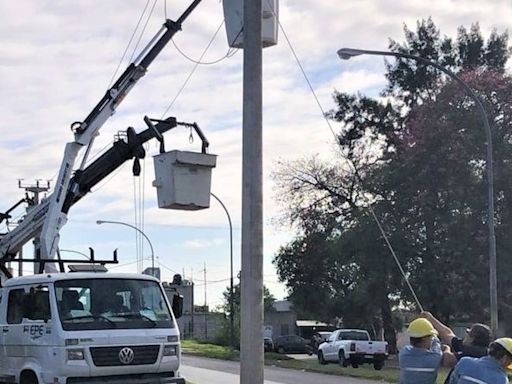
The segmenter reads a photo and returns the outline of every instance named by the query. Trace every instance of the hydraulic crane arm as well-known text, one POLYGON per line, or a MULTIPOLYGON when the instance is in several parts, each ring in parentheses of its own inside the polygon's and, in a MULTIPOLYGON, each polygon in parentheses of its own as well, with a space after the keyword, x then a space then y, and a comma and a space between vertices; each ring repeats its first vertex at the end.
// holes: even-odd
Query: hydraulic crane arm
MULTIPOLYGON (((146 72, 149 66, 179 29, 183 22, 202 0, 194 0, 177 21, 167 20, 159 31, 136 59, 129 66, 83 121, 71 124, 74 132, 74 141, 66 144, 63 158, 53 193, 45 200, 31 209, 22 222, 12 231, 0 239, 0 261, 3 255, 16 253, 31 238, 40 235, 40 257, 49 259, 54 257, 58 243, 60 230, 67 220, 67 215, 63 209, 68 189, 75 190, 76 186, 70 184, 75 162, 80 149, 91 144, 101 127, 115 111, 117 107, 137 82, 146 72)), ((85 164, 87 152, 81 164, 85 164)))
POLYGON ((76 172, 70 183, 74 186, 73 190, 69 189, 66 198, 62 211, 67 214, 71 206, 77 202, 95 186, 102 180, 114 171, 126 161, 133 158, 140 159, 145 157, 144 143, 157 136, 162 134, 175 127, 177 124, 175 117, 170 117, 155 125, 156 133, 153 129, 149 128, 137 134, 133 128, 129 127, 126 132, 126 139, 114 141, 114 145, 86 168, 76 172))

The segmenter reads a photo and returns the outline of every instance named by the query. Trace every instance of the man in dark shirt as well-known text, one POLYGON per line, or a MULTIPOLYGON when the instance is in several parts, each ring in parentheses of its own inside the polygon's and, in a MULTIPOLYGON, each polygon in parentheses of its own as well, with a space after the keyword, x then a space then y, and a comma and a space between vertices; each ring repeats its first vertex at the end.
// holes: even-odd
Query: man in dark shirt
POLYGON ((430 321, 439 334, 439 336, 442 342, 450 346, 457 361, 462 357, 466 356, 479 358, 487 355, 488 347, 491 340, 491 331, 489 327, 480 323, 476 323, 466 330, 466 335, 464 339, 458 338, 452 330, 437 319, 429 312, 422 312, 422 316, 430 321))
MULTIPOLYGON (((453 366, 463 357, 470 357, 479 358, 487 355, 489 343, 490 343, 492 334, 490 329, 487 325, 479 323, 475 323, 467 330, 464 339, 458 338, 452 330, 433 316, 430 312, 422 312, 421 316, 429 320, 437 331, 442 342, 450 346, 452 351, 453 357, 452 359, 445 359, 445 365, 449 365, 453 366)), ((451 371, 446 379, 445 383, 449 382, 452 371, 451 371)))

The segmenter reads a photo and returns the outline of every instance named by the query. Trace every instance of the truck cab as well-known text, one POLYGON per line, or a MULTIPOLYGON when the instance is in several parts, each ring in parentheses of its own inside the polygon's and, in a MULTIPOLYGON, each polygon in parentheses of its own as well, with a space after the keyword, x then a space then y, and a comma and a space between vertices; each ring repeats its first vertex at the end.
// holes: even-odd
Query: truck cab
MULTIPOLYGON (((0 381, 25 384, 60 383, 71 384, 78 383, 185 383, 184 379, 179 377, 180 351, 180 336, 173 310, 158 280, 147 275, 98 273, 87 272, 44 274, 12 278, 6 282, 0 293, 0 381)), ((173 303, 177 316, 181 316, 180 300, 173 303)))

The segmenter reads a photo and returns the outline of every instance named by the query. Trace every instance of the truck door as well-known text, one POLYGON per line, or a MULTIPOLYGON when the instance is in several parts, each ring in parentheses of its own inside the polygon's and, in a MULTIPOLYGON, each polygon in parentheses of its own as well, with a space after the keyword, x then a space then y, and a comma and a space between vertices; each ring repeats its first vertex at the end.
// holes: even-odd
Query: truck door
POLYGON ((16 371, 17 366, 15 362, 22 358, 32 357, 39 363, 41 367, 48 367, 49 360, 51 357, 51 353, 50 349, 52 344, 51 315, 49 300, 49 291, 47 286, 38 285, 37 287, 13 289, 9 291, 7 307, 7 324, 3 329, 5 347, 6 363, 9 369, 16 371))
POLYGON ((7 370, 13 369, 15 359, 19 357, 24 357, 24 347, 22 344, 22 339, 23 303, 25 292, 25 288, 18 288, 16 289, 11 289, 8 294, 6 324, 3 326, 4 348, 6 359, 6 366, 7 370))
POLYGON ((4 328, 7 332, 6 318, 5 317, 4 311, 5 303, 2 302, 2 294, 3 290, 4 289, 0 288, 0 372, 5 372, 5 357, 4 344, 5 346, 4 339, 4 328))

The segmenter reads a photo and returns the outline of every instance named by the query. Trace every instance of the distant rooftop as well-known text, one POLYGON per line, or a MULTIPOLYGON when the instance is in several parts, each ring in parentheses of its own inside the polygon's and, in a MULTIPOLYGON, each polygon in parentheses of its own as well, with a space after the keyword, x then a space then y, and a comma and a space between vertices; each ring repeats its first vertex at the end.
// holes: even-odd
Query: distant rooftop
POLYGON ((329 326, 329 324, 322 322, 314 320, 297 320, 296 323, 297 327, 311 327, 320 326, 324 327, 325 326, 329 326))
POLYGON ((286 300, 275 300, 273 304, 274 309, 278 312, 284 312, 291 311, 292 305, 292 304, 290 301, 286 300))

